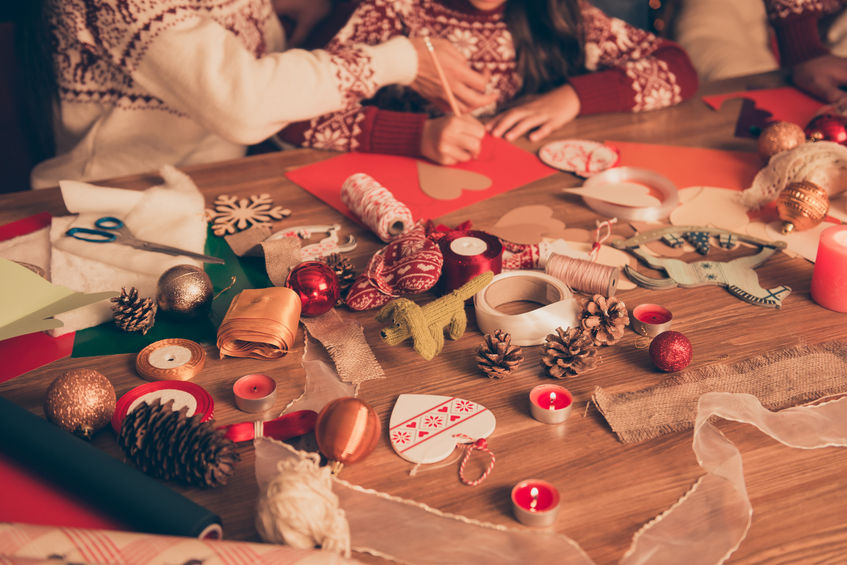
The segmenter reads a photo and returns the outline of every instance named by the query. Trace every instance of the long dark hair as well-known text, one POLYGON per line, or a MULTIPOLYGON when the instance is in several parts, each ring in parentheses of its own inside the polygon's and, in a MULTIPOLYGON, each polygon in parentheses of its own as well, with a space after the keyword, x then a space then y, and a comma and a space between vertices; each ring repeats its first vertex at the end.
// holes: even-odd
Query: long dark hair
POLYGON ((16 53, 23 72, 23 87, 27 113, 31 127, 29 133, 35 159, 39 161, 54 156, 54 150, 53 122, 58 105, 59 99, 56 73, 52 56, 54 48, 54 43, 49 24, 49 12, 53 7, 53 0, 28 0, 20 4, 20 11, 16 33, 16 53))
POLYGON ((568 77, 584 72, 584 37, 580 5, 580 0, 508 0, 505 6, 504 19, 512 36, 516 52, 517 70, 523 80, 522 95, 544 92, 564 83, 568 77))

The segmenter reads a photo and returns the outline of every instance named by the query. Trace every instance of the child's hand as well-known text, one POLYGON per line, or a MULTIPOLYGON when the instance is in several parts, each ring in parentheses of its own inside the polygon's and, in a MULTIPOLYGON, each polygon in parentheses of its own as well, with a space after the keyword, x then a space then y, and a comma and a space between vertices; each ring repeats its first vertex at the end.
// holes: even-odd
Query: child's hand
POLYGON ((437 163, 444 165, 451 165, 476 158, 480 151, 481 143, 486 131, 485 127, 473 117, 467 115, 459 117, 451 115, 427 120, 424 124, 421 143, 421 155, 437 163))
POLYGON ((530 141, 538 141, 546 137, 554 130, 573 120, 579 113, 581 104, 575 90, 569 85, 564 85, 535 98, 531 101, 512 108, 498 115, 488 122, 486 126, 492 135, 512 141, 528 132, 532 131, 529 136, 530 141))

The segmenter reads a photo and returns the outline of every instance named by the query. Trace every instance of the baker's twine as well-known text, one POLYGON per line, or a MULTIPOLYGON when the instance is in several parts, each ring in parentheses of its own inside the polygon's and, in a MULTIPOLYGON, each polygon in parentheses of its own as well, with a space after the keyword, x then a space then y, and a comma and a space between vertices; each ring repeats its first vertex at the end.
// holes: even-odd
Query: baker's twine
MULTIPOLYGON (((465 446, 465 453, 462 459, 459 469, 459 477, 462 483, 469 486, 475 486, 483 482, 490 474, 493 470, 495 463, 495 455, 488 447, 485 438, 480 438, 465 446), (465 467, 470 458, 471 454, 476 450, 488 453, 490 460, 487 468, 480 477, 474 480, 469 480, 464 476, 465 467)), ((457 434, 453 437, 462 437, 463 439, 472 440, 472 438, 463 434, 457 434)))

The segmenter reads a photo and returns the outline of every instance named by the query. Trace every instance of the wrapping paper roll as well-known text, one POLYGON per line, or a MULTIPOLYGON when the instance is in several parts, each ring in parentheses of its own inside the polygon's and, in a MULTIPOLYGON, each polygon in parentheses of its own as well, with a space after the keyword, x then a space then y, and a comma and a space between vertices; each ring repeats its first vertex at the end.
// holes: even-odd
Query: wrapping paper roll
POLYGON ((378 183, 375 179, 364 173, 357 173, 347 178, 341 187, 341 200, 355 215, 383 241, 387 243, 413 227, 414 222, 411 212, 405 204, 396 200, 390 191, 378 183))
POLYGON ((152 478, 110 456, 97 448, 0 396, 0 449, 22 464, 36 469, 49 479, 136 530, 154 534, 218 538, 222 535, 221 520, 217 515, 168 488, 152 478))
POLYGON ((360 563, 330 552, 277 545, 234 541, 201 540, 168 536, 158 536, 119 531, 55 527, 8 523, 0 525, 0 536, 4 541, 0 550, 0 563, 58 563, 55 556, 61 556, 62 563, 85 563, 91 565, 165 565, 199 563, 206 565, 254 565, 258 563, 271 563, 291 565, 343 565, 360 563))

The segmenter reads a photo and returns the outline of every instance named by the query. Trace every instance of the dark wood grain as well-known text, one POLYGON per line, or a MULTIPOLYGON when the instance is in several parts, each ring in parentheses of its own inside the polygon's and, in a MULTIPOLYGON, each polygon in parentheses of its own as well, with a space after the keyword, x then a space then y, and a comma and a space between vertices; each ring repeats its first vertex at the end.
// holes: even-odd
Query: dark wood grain
MULTIPOLYGON (((555 528, 576 540, 598 564, 616 563, 628 548, 633 534, 645 523, 677 501, 701 474, 691 451, 691 432, 679 432, 633 446, 620 443, 593 407, 585 407, 596 385, 614 392, 635 390, 660 382, 665 376, 651 367, 644 339, 629 331, 617 346, 602 350, 600 367, 565 383, 577 399, 573 415, 564 426, 545 426, 529 416, 527 396, 530 387, 546 381, 539 366, 539 347, 525 348, 525 362, 509 378, 489 380, 476 369, 472 353, 482 340, 469 307, 469 328, 461 340, 447 342, 441 355, 425 362, 405 343, 391 348, 380 341, 373 312, 340 312, 364 325, 366 336, 388 377, 362 384, 359 396, 374 406, 385 428, 396 396, 409 392, 456 395, 482 403, 497 415, 497 428, 488 443, 497 456, 496 468, 488 480, 474 489, 459 484, 456 464, 425 469, 410 477, 411 465, 395 455, 384 432, 376 449, 364 462, 344 468, 343 477, 350 482, 430 505, 443 511, 511 527, 521 527, 511 516, 508 491, 517 481, 533 476, 551 481, 562 489, 563 507, 555 528)), ((729 562, 743 564, 842 561, 847 550, 847 497, 843 492, 847 450, 832 448, 809 451, 784 448, 748 426, 722 422, 720 426, 741 449, 754 512, 752 531, 729 562)), ((817 306, 808 298, 812 264, 780 253, 757 270, 764 287, 786 284, 794 289, 780 311, 750 306, 717 287, 652 292, 641 288, 619 293, 628 305, 658 301, 674 312, 676 329, 685 333, 694 345, 693 367, 740 360, 777 348, 847 338, 847 318, 817 306)), ((332 155, 299 149, 186 169, 210 202, 219 194, 268 194, 293 212, 288 225, 338 222, 362 242, 349 256, 359 269, 382 244, 374 236, 284 178, 285 171, 332 155)), ((732 137, 740 101, 730 101, 717 113, 696 98, 672 109, 636 115, 605 115, 582 118, 557 132, 557 136, 661 143, 738 150, 755 150, 754 141, 732 137)), ((215 416, 223 424, 249 419, 233 406, 231 384, 238 375, 260 371, 275 376, 280 388, 275 412, 302 392, 302 331, 289 355, 278 361, 220 360, 214 347, 207 347, 208 364, 194 382, 207 388, 216 401, 215 416)), ((507 210, 522 204, 547 204, 571 227, 593 228, 596 216, 577 197, 561 195, 560 188, 580 184, 575 177, 561 173, 436 219, 451 226, 468 219, 478 225, 491 224, 507 210)), ((51 380, 70 367, 92 367, 109 376, 119 395, 142 383, 133 370, 134 355, 61 360, 0 385, 0 394, 40 415, 44 393, 51 380)), ((258 540, 253 524, 256 493, 250 446, 245 446, 234 478, 227 487, 211 490, 172 487, 221 515, 228 539, 258 540)), ((57 189, 0 196, 0 224, 42 211, 64 213, 57 189)), ((764 75, 702 86, 702 93, 783 84, 778 75, 764 75)), ((141 189, 157 182, 154 174, 110 180, 112 186, 141 189)), ((94 444, 116 457, 121 455, 109 431, 96 436, 94 444)), ((538 147, 524 140, 520 145, 531 151, 538 147)), ((378 563, 375 558, 359 555, 363 561, 378 563)))

